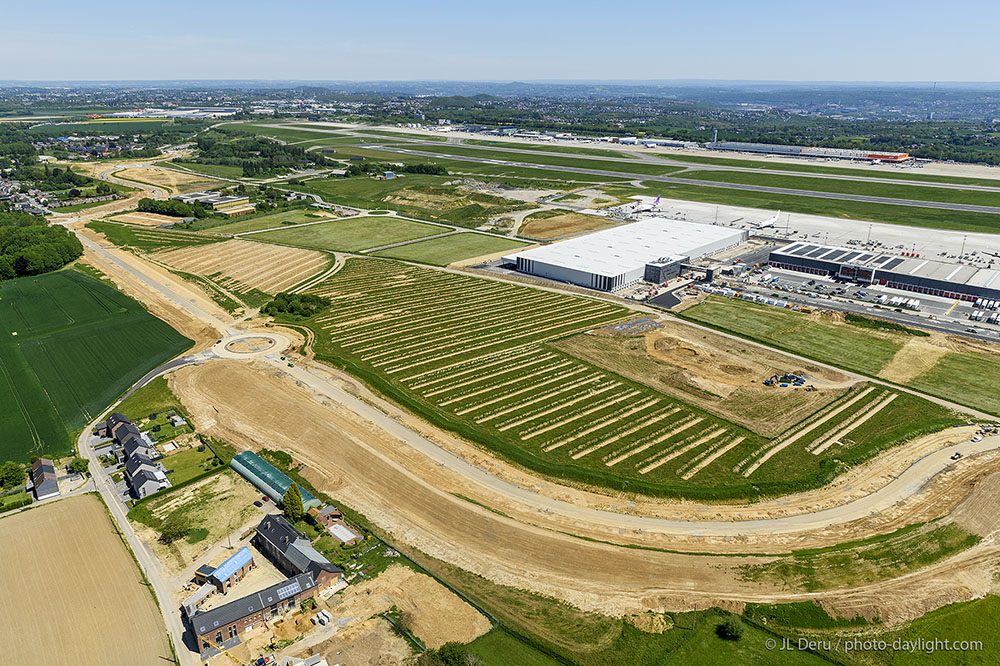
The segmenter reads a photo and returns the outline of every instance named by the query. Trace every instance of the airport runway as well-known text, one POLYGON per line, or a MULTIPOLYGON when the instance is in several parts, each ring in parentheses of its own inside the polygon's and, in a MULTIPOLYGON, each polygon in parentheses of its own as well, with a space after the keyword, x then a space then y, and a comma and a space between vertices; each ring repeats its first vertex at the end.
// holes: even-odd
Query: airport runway
POLYGON ((487 164, 601 176, 609 178, 674 183, 775 194, 780 194, 866 203, 884 204, 980 213, 1000 214, 1000 207, 893 198, 775 187, 721 182, 668 176, 649 175, 607 170, 541 164, 438 153, 431 151, 395 147, 387 148, 380 144, 367 144, 362 147, 374 150, 383 149, 405 154, 443 159, 450 159, 480 164, 487 164))

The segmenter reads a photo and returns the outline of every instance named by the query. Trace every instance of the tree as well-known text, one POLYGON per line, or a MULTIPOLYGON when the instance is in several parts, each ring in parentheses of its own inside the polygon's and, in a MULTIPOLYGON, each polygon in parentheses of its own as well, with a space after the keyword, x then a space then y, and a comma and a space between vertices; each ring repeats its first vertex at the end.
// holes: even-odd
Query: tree
POLYGON ((14 462, 9 461, 0 466, 0 487, 6 489, 21 485, 26 481, 26 472, 21 466, 14 462))
POLYGON ((76 457, 67 465, 67 469, 72 473, 83 474, 87 473, 89 466, 89 461, 80 457, 76 457))
POLYGON ((734 616, 730 616, 716 627, 716 634, 724 640, 737 641, 742 638, 744 631, 744 626, 741 620, 734 616))
POLYGON ((291 522, 295 522, 302 518, 304 514, 304 506, 300 490, 297 484, 293 482, 289 487, 282 499, 282 504, 283 510, 286 516, 291 522))
POLYGON ((174 511, 165 518, 157 530, 161 533, 159 539, 162 543, 169 544, 187 535, 191 528, 190 519, 186 516, 178 511, 174 511))

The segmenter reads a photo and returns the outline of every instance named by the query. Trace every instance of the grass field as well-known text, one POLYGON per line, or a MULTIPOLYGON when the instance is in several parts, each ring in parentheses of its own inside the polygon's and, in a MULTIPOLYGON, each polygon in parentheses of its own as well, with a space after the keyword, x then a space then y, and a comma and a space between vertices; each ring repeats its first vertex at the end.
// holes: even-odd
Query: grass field
POLYGON ((367 129, 358 129, 352 131, 356 133, 380 136, 410 138, 436 142, 442 142, 447 141, 447 137, 415 133, 410 133, 398 131, 377 130, 367 129))
POLYGON ((693 164, 704 164, 773 171, 783 171, 818 174, 824 174, 911 181, 917 182, 993 186, 1000 186, 1000 179, 962 177, 921 173, 919 170, 896 168, 889 170, 827 166, 805 163, 800 164, 774 161, 766 161, 669 153, 657 153, 658 156, 680 163, 693 164))
POLYGON ((335 251, 355 252, 366 249, 420 238, 446 232, 447 228, 413 221, 386 217, 354 217, 303 227, 285 229, 254 234, 253 238, 257 240, 273 241, 308 248, 335 251))
POLYGON ((501 252, 518 250, 527 247, 526 243, 506 238, 476 233, 457 233, 451 235, 412 243, 374 253, 375 255, 441 266, 467 259, 501 252))
POLYGON ((521 150, 534 150, 546 152, 555 152, 588 156, 611 157, 621 159, 635 159, 634 155, 626 152, 607 149, 553 145, 529 144, 517 142, 505 142, 485 140, 465 139, 463 145, 472 145, 503 148, 515 148, 521 150))
POLYGON ((418 413, 539 472, 576 481, 652 494, 709 498, 760 496, 822 485, 841 469, 832 457, 852 465, 924 431, 946 427, 957 421, 944 408, 879 387, 859 385, 828 405, 806 410, 798 423, 775 439, 763 436, 687 402, 555 348, 549 342, 622 319, 630 312, 610 303, 382 261, 351 259, 338 273, 312 290, 333 300, 331 307, 307 322, 317 333, 316 351, 321 359, 343 366, 418 413), (855 426, 867 427, 866 442, 849 439, 855 426))
POLYGON ((310 222, 320 221, 326 219, 331 219, 329 215, 319 213, 309 208, 297 208, 292 210, 240 219, 233 222, 228 222, 201 230, 213 233, 234 234, 265 229, 277 228, 310 222))
MULTIPOLYGON (((798 189, 822 192, 828 192, 952 203, 961 203, 991 206, 1000 206, 1000 192, 993 192, 948 188, 937 188, 930 186, 860 181, 778 174, 735 171, 696 171, 685 172, 677 177, 722 182, 798 189)), ((993 185, 1000 187, 1000 180, 993 185)))
POLYGON ((7 608, 18 612, 8 612, 0 629, 5 661, 11 664, 46 664, 50 666, 75 666, 81 664, 100 664, 104 666, 174 663, 161 615, 141 574, 109 518, 106 508, 93 493, 65 499, 0 519, 0 557, 6 574, 0 577, 0 596, 7 608))
POLYGON ((87 227, 105 236, 109 242, 120 247, 126 247, 148 252, 167 249, 203 245, 224 240, 224 238, 197 234, 192 232, 142 227, 100 220, 95 220, 87 223, 87 227))
POLYGON ((75 271, 62 271, 39 276, 6 281, 0 289, 0 397, 2 412, 0 419, 0 457, 19 461, 40 453, 63 455, 70 451, 70 433, 84 426, 143 374, 189 347, 192 342, 149 314, 137 303, 106 284, 75 271))
POLYGON ((892 204, 884 204, 826 199, 804 195, 779 194, 725 189, 716 187, 652 181, 643 181, 644 189, 617 186, 601 188, 612 195, 626 198, 635 195, 661 195, 667 198, 773 210, 777 208, 786 211, 850 219, 890 223, 932 228, 994 233, 1000 233, 1000 214, 958 211, 892 204))
POLYGON ((364 208, 385 207, 410 216, 464 226, 477 226, 493 216, 526 208, 528 204, 489 194, 458 187, 453 178, 421 174, 411 174, 403 178, 380 180, 365 177, 316 179, 307 181, 295 189, 321 195, 328 202, 364 208))
MULTIPOLYGON (((877 377, 910 337, 904 333, 872 330, 867 328, 839 324, 831 320, 824 321, 819 315, 808 315, 733 299, 709 298, 706 302, 683 311, 685 318, 741 335, 781 349, 839 367, 877 377)), ((1000 356, 983 352, 947 351, 928 369, 902 384, 924 392, 991 413, 1000 414, 1000 398, 992 389, 1000 379, 1000 356)))

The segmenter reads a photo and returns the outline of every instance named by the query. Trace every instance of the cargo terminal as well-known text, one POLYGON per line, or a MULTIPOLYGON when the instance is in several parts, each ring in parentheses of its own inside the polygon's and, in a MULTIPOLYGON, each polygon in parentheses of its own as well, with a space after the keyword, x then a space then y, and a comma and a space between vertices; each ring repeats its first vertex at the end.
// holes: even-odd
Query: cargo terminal
POLYGON ((771 267, 848 280, 862 284, 876 284, 896 289, 972 302, 988 299, 1000 301, 1000 269, 982 268, 921 258, 917 254, 896 255, 856 249, 820 245, 806 242, 796 242, 771 252, 768 263, 771 267))
POLYGON ((660 217, 656 217, 531 249, 503 258, 503 263, 512 265, 519 272, 604 291, 618 291, 644 281, 660 283, 678 276, 683 265, 737 246, 748 241, 748 231, 660 217))
POLYGON ((913 158, 907 153, 835 148, 818 147, 723 141, 712 141, 705 144, 706 149, 714 150, 755 153, 812 158, 826 158, 879 161, 900 163, 909 161, 913 158))

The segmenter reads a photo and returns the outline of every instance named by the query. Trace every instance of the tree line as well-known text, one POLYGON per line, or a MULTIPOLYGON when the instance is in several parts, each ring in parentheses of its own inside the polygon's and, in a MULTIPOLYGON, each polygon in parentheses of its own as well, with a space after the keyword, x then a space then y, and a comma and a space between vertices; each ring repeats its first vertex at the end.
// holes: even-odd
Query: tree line
POLYGON ((81 243, 73 234, 63 227, 50 225, 44 218, 23 213, 9 213, 0 213, 0 280, 44 273, 59 269, 80 256, 83 250, 81 243))
POLYGON ((207 217, 212 214, 211 210, 207 209, 199 202, 195 202, 191 204, 175 200, 156 200, 149 198, 143 198, 138 202, 137 210, 141 212, 146 212, 175 217, 190 218, 188 217, 201 218, 207 217))

